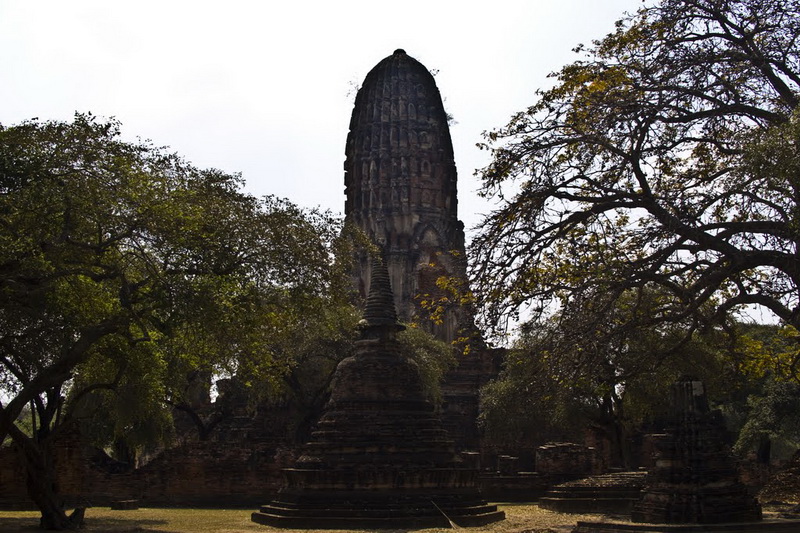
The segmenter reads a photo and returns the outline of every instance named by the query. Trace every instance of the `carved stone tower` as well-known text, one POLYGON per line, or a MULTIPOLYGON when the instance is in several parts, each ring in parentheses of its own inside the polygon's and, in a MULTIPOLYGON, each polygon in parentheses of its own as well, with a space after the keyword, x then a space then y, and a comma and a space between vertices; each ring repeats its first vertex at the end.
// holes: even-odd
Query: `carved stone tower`
MULTIPOLYGON (((457 175, 447 117, 433 76, 422 64, 399 49, 380 62, 368 74, 356 97, 346 148, 345 172, 346 218, 364 231, 373 242, 383 248, 395 297, 395 304, 401 321, 409 323, 417 313, 419 300, 436 291, 435 282, 442 275, 465 276, 463 223, 457 219, 457 175)), ((462 321, 457 312, 445 315, 444 322, 432 332, 448 342, 456 337, 462 321)), ((357 267, 356 282, 363 297, 369 284, 368 258, 364 256, 357 267)))

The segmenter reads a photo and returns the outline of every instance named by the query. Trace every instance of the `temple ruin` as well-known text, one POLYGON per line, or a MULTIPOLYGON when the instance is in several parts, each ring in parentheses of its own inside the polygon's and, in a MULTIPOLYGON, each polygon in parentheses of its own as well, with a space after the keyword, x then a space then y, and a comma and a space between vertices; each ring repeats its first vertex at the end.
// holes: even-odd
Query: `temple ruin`
MULTIPOLYGON (((475 327, 471 309, 458 305, 448 306, 436 323, 430 320, 425 304, 446 295, 437 285, 437 279, 443 276, 466 280, 466 260, 463 224, 457 216, 457 174, 447 114, 433 76, 423 64, 399 49, 378 63, 367 75, 355 99, 345 150, 345 216, 347 221, 361 229, 372 242, 382 249, 387 264, 399 320, 404 323, 415 322, 445 342, 467 339, 471 345, 468 355, 459 356, 459 364, 442 383, 443 403, 441 417, 460 450, 476 450, 480 444, 477 426, 479 391, 499 370, 499 356, 484 345, 475 327)), ((357 260, 354 282, 362 298, 370 285, 368 255, 365 250, 357 260)))
POLYGON ((477 470, 465 465, 425 397, 416 363, 401 353, 396 333, 405 328, 397 322, 387 268, 380 263, 372 270, 370 290, 355 354, 338 364, 332 385, 331 397, 312 437, 294 466, 284 470, 286 485, 274 500, 251 516, 256 523, 281 527, 335 529, 354 528, 447 527, 451 521, 461 526, 481 525, 504 519, 504 513, 483 501, 478 487, 477 470))
MULTIPOLYGON (((427 294, 436 294, 436 279, 444 275, 465 277, 463 224, 457 218, 457 174, 447 115, 432 74, 418 61, 400 49, 379 62, 367 75, 356 97, 346 144, 345 177, 345 215, 347 220, 365 232, 369 239, 384 250, 400 322, 413 322, 421 313, 421 300, 427 294)), ((457 312, 448 312, 440 325, 425 324, 437 337, 449 342, 458 337, 459 330, 467 326, 467 317, 457 312)), ((363 297, 370 285, 367 253, 359 258, 354 282, 363 297)))
POLYGON ((643 497, 634 507, 632 517, 635 522, 666 523, 675 524, 694 523, 749 522, 761 520, 761 506, 740 481, 734 460, 724 443, 724 424, 720 413, 709 409, 704 384, 700 381, 687 377, 673 385, 672 416, 667 431, 656 440, 657 456, 656 465, 649 470, 643 497))
POLYGON ((800 520, 762 521, 762 511, 759 502, 740 481, 736 464, 725 443, 723 421, 720 412, 710 410, 704 384, 690 377, 684 377, 673 385, 670 417, 665 433, 654 436, 656 443, 656 464, 649 468, 640 498, 632 505, 631 522, 610 521, 602 522, 578 521, 573 533, 622 533, 711 531, 745 533, 764 531, 798 531, 800 520))

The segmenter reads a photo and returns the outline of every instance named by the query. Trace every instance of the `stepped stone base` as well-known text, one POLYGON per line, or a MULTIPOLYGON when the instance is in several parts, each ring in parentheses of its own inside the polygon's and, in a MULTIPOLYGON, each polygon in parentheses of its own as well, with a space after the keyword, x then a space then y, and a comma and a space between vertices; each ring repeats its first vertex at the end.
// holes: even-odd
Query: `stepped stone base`
POLYGON ((700 487, 688 486, 648 487, 642 499, 636 505, 631 515, 634 522, 697 523, 707 524, 733 522, 753 522, 761 519, 761 507, 753 497, 749 495, 746 488, 740 484, 728 484, 723 480, 717 482, 722 486, 711 486, 710 483, 700 487))
POLYGON ((356 529, 375 528, 380 529, 450 527, 451 522, 460 527, 482 526, 503 519, 505 512, 483 502, 479 493, 473 490, 455 491, 449 488, 446 494, 434 491, 319 491, 282 491, 279 497, 252 514, 252 521, 273 527, 307 529, 356 529))
POLYGON ((503 519, 505 514, 482 500, 477 481, 478 471, 464 462, 424 394, 417 364, 403 354, 395 334, 403 328, 396 320, 388 274, 384 265, 377 263, 372 273, 372 281, 355 354, 338 363, 331 385, 331 395, 324 412, 294 467, 282 470, 287 483, 274 500, 251 515, 255 523, 285 528, 324 529, 397 529, 483 525, 503 519))
POLYGON ((549 479, 534 472, 520 472, 512 475, 492 474, 483 474, 478 477, 482 495, 492 501, 515 502, 534 502, 539 500, 545 493, 549 484, 549 479))
POLYGON ((539 499, 539 506, 549 510, 565 513, 618 513, 629 514, 641 497, 641 493, 645 483, 646 472, 624 472, 590 477, 582 480, 557 485, 548 490, 544 497, 539 499))
POLYGON ((775 521, 765 521, 741 523, 695 524, 658 524, 626 523, 578 522, 572 533, 794 533, 800 531, 800 520, 777 520, 775 521))

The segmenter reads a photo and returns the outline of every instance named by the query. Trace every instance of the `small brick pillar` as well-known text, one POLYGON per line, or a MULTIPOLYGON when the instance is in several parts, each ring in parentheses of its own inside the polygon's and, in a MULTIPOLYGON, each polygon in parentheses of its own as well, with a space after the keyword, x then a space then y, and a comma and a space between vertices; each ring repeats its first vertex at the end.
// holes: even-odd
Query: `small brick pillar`
POLYGON ((547 443, 536 450, 536 470, 539 474, 549 476, 555 479, 577 479, 591 474, 595 460, 595 450, 584 445, 573 443, 547 443))

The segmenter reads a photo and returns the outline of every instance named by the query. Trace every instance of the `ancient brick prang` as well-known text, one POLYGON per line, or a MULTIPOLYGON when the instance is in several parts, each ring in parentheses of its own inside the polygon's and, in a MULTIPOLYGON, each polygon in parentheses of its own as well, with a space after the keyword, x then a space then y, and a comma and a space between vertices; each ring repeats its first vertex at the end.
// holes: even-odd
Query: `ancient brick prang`
MULTIPOLYGON (((383 248, 400 320, 409 323, 418 312, 420 299, 436 290, 435 281, 440 276, 465 277, 463 224, 457 218, 457 175, 447 115, 433 77, 424 66, 401 50, 379 62, 367 75, 355 101, 346 148, 345 175, 345 213, 347 220, 363 230, 371 240, 383 248)), ((448 312, 441 324, 431 328, 438 337, 449 342, 458 337, 460 329, 469 324, 459 312, 448 312)), ((357 286, 364 297, 370 284, 367 254, 360 258, 355 275, 357 286)))
MULTIPOLYGON (((466 260, 463 225, 457 214, 457 174, 447 116, 434 78, 425 66, 399 49, 379 62, 368 74, 356 97, 346 144, 345 177, 345 213, 347 221, 359 228, 382 250, 393 290, 395 306, 401 323, 415 322, 441 340, 469 346, 469 355, 458 354, 459 366, 448 373, 442 385, 442 419, 459 449, 470 450, 479 447, 479 434, 477 426, 479 388, 497 374, 499 367, 497 354, 487 349, 474 323, 474 313, 448 290, 438 285, 439 279, 449 278, 462 288, 466 288, 466 260)), ((361 296, 365 298, 370 276, 368 252, 364 251, 356 260, 354 283, 361 296)))
POLYGON ((293 468, 285 469, 286 486, 274 501, 252 515, 254 521, 272 526, 314 528, 396 528, 448 526, 448 517, 460 525, 479 525, 502 519, 504 514, 482 500, 478 487, 476 470, 464 464, 425 396, 416 363, 402 355, 396 336, 401 326, 388 318, 394 312, 380 307, 392 305, 388 276, 379 265, 374 275, 360 340, 356 344, 356 354, 340 362, 334 375, 330 400, 309 442, 293 468))

